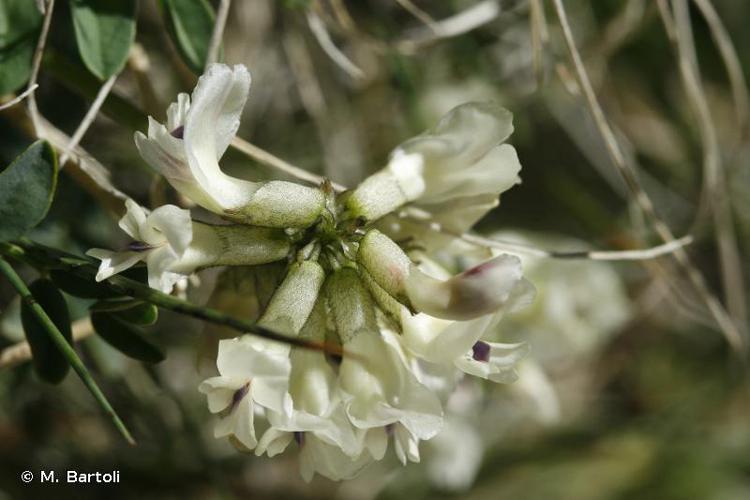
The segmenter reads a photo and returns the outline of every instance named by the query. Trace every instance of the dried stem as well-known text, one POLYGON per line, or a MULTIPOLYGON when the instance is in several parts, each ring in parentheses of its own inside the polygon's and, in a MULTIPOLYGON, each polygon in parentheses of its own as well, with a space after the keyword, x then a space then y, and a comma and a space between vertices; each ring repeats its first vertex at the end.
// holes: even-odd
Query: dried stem
MULTIPOLYGON (((667 244, 675 239, 669 228, 658 215, 650 198, 642 187, 632 166, 627 163, 598 101, 574 40, 565 9, 562 0, 552 0, 560 23, 566 46, 576 71, 577 79, 595 123, 604 141, 610 156, 634 198, 638 208, 650 222, 661 239, 667 244)), ((701 273, 693 264, 683 248, 678 248, 673 255, 709 309, 731 346, 738 351, 744 351, 744 341, 738 329, 716 296, 709 290, 701 273)))
POLYGON ((102 105, 112 88, 117 78, 117 75, 113 75, 103 84, 87 112, 62 152, 60 159, 60 163, 61 167, 65 165, 71 154, 95 119, 102 105))
POLYGON ((747 321, 746 296, 741 263, 730 203, 728 198, 724 193, 728 192, 725 171, 722 166, 718 136, 701 80, 691 33, 688 5, 686 0, 674 0, 675 14, 672 19, 664 0, 659 0, 659 10, 665 27, 670 26, 666 31, 675 48, 680 74, 688 99, 698 122, 703 152, 703 162, 704 180, 703 199, 707 210, 713 218, 724 291, 730 312, 738 325, 744 326, 747 321))
MULTIPOLYGON (((32 61, 32 69, 27 88, 27 90, 37 87, 37 81, 47 37, 49 30, 54 9, 55 0, 48 0, 44 16, 41 33, 36 46, 32 61)), ((34 128, 36 137, 41 137, 43 130, 41 126, 39 113, 36 101, 35 94, 31 92, 28 99, 28 107, 34 128)))
POLYGON ((38 88, 38 84, 35 83, 20 94, 14 98, 5 103, 0 106, 0 111, 7 109, 19 103, 24 99, 29 96, 38 88))
MULTIPOLYGON (((236 136, 232 141, 230 145, 234 148, 259 162, 276 169, 297 179, 316 184, 320 184, 326 180, 322 177, 295 166, 276 156, 236 136)), ((343 192, 347 188, 339 184, 331 183, 336 191, 343 192)))
POLYGON ((221 0, 218 9, 214 26, 210 40, 206 61, 206 68, 211 64, 217 61, 220 48, 231 2, 231 0, 221 0))

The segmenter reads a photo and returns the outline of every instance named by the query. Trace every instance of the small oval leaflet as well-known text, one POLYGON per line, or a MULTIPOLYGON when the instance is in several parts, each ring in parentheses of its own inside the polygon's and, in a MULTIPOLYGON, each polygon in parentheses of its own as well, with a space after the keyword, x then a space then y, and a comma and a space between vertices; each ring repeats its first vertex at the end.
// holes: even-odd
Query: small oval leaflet
POLYGON ((51 146, 45 141, 40 140, 33 143, 6 168, 0 174, 0 242, 18 238, 42 221, 46 215, 52 202, 57 182, 58 165, 55 153, 51 146))
POLYGON ((162 0, 161 4, 168 26, 170 34, 180 54, 187 65, 197 74, 202 73, 206 60, 215 20, 215 13, 210 3, 205 0, 162 0))
POLYGON ((125 64, 131 46, 134 40, 136 28, 135 24, 136 0, 72 0, 71 5, 71 11, 77 44, 82 59, 87 68, 100 79, 104 80, 121 71, 125 64))
POLYGON ((91 315, 91 322, 97 334, 109 344, 113 347, 129 357, 141 361, 149 363, 159 363, 165 359, 163 352, 153 344, 143 338, 142 331, 138 328, 107 312, 93 312, 91 315))

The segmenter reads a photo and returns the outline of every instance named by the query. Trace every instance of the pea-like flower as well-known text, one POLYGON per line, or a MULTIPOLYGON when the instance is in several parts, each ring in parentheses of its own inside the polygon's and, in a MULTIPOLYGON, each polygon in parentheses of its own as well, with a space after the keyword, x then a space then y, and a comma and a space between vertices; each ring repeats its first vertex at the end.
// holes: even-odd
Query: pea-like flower
POLYGON ((126 213, 119 222, 119 227, 133 239, 122 252, 102 249, 90 249, 87 254, 102 261, 95 280, 101 281, 125 270, 142 261, 147 263, 149 286, 168 293, 178 281, 203 268, 221 265, 254 265, 283 259, 288 254, 290 247, 283 231, 239 225, 211 225, 191 220, 189 211, 172 205, 162 206, 150 213, 133 201, 126 200, 126 213))
POLYGON ((136 131, 135 142, 143 158, 169 181, 173 187, 199 205, 217 214, 250 224, 275 227, 306 227, 316 221, 323 207, 324 197, 319 189, 282 181, 252 182, 227 175, 221 169, 218 163, 238 130, 242 111, 248 96, 251 79, 248 70, 242 65, 231 67, 214 63, 200 79, 191 97, 180 93, 177 101, 169 107, 166 127, 149 117, 148 136, 136 131))
POLYGON ((469 228, 488 211, 496 206, 500 194, 521 181, 518 175, 521 168, 515 149, 510 145, 502 143, 513 133, 511 112, 494 103, 468 103, 455 108, 442 118, 433 130, 405 142, 393 151, 385 168, 362 182, 347 200, 347 207, 355 214, 374 221, 409 202, 433 215, 433 221, 453 230, 463 232, 469 228))

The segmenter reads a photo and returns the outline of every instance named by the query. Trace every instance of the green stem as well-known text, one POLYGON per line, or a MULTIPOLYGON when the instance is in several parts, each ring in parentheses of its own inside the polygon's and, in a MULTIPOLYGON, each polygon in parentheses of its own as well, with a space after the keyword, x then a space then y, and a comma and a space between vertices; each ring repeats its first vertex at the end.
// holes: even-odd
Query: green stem
MULTIPOLYGON (((254 323, 229 316, 218 310, 202 306, 198 306, 151 288, 137 281, 119 275, 115 275, 103 281, 116 293, 146 301, 159 307, 208 322, 226 326, 243 333, 250 333, 271 340, 309 349, 320 350, 334 354, 342 354, 341 350, 325 344, 282 334, 254 323)), ((94 281, 97 267, 86 258, 76 256, 29 241, 28 240, 11 243, 0 243, 0 254, 14 258, 40 269, 61 269, 87 280, 94 281)))
POLYGON ((43 326, 52 340, 79 376, 84 384, 94 397, 106 414, 110 417, 114 424, 130 445, 136 444, 131 434, 104 395, 73 348, 68 342, 40 305, 34 299, 30 291, 26 285, 6 260, 0 257, 0 271, 17 291, 23 300, 30 308, 32 312, 43 326))

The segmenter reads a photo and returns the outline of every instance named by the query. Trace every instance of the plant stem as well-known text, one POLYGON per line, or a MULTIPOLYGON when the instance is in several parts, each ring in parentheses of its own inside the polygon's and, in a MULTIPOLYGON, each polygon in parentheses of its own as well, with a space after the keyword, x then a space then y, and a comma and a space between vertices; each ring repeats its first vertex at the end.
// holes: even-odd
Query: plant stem
MULTIPOLYGON (((334 354, 342 354, 341 349, 321 343, 282 334, 256 324, 227 315, 218 310, 193 304, 161 292, 139 282, 116 274, 104 281, 114 292, 148 302, 159 307, 208 322, 226 326, 243 333, 250 333, 271 340, 309 349, 320 350, 334 354)), ((60 269, 93 282, 96 274, 96 266, 86 258, 80 257, 25 240, 12 243, 0 243, 0 255, 8 256, 42 269, 60 269)))
POLYGON ((5 259, 0 256, 0 271, 17 291, 23 300, 30 308, 32 312, 44 327, 51 339, 79 376, 84 384, 94 397, 106 414, 110 417, 114 424, 129 444, 134 445, 136 444, 131 434, 110 404, 92 377, 72 346, 68 342, 40 305, 36 302, 27 286, 5 259))

